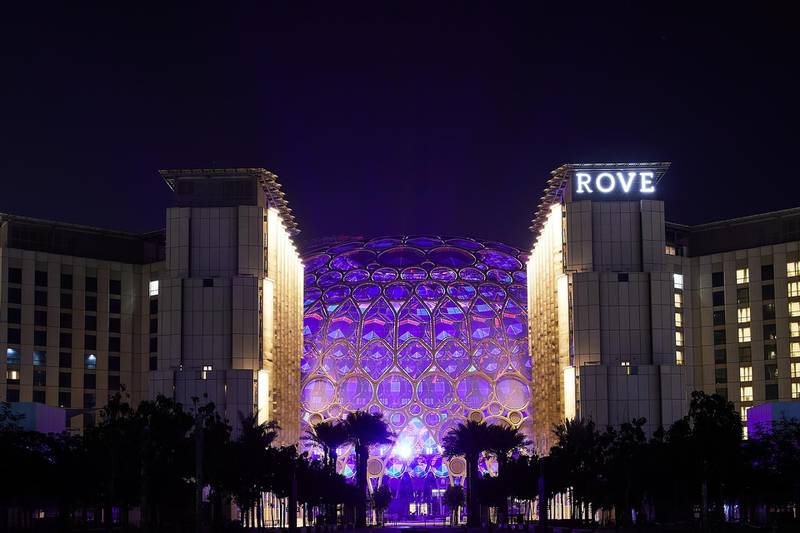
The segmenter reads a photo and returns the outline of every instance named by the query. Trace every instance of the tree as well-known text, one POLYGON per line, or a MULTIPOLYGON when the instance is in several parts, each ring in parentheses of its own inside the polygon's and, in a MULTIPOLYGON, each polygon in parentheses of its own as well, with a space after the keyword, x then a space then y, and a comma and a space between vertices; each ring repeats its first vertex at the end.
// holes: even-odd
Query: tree
MULTIPOLYGON (((525 435, 517 428, 493 424, 488 426, 488 446, 487 450, 497 458, 498 464, 498 477, 503 481, 506 470, 510 454, 515 451, 525 448, 531 444, 525 435)), ((499 507, 499 523, 507 523, 508 519, 508 503, 507 499, 509 492, 509 486, 505 483, 500 483, 499 488, 505 498, 501 503, 499 507)))
POLYGON ((443 496, 444 503, 450 509, 450 525, 453 526, 457 525, 459 508, 464 505, 465 498, 462 486, 453 484, 447 487, 443 496))
POLYGON ((324 463, 335 471, 336 467, 338 448, 349 441, 348 429, 345 423, 338 421, 333 422, 327 421, 317 423, 303 436, 303 440, 319 446, 323 451, 325 460, 324 463))
POLYGON ((378 526, 382 526, 384 523, 384 513, 389 506, 392 499, 392 494, 387 484, 383 484, 375 490, 372 495, 372 501, 376 516, 376 521, 378 526))
POLYGON ((357 462, 357 485, 359 493, 359 497, 356 508, 356 527, 366 527, 367 476, 367 463, 369 455, 369 447, 374 445, 387 444, 393 442, 393 435, 383 418, 382 413, 369 413, 365 411, 355 411, 348 414, 345 420, 350 443, 354 444, 357 462))
POLYGON ((470 420, 465 423, 461 423, 446 434, 443 440, 442 445, 445 457, 463 456, 465 460, 467 469, 467 527, 479 527, 480 515, 477 502, 477 491, 475 486, 478 478, 478 462, 480 454, 489 448, 489 432, 487 426, 484 422, 477 422, 470 420))
POLYGON ((604 454, 603 475, 607 482, 608 492, 608 503, 614 506, 617 523, 624 526, 628 524, 632 509, 640 509, 644 496, 646 472, 645 468, 648 451, 647 439, 642 428, 646 421, 643 417, 629 422, 623 423, 618 431, 609 427, 601 441, 605 446, 604 454))

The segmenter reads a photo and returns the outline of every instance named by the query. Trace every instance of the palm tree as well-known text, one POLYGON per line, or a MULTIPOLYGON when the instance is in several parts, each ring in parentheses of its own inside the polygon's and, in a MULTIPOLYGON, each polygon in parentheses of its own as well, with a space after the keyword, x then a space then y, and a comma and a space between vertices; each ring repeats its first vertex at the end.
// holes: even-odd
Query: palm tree
POLYGON ((369 413, 364 411, 349 412, 345 420, 349 440, 355 447, 357 466, 357 483, 359 497, 356 508, 356 528, 366 527, 367 476, 367 463, 369 455, 369 446, 392 443, 394 435, 389 429, 381 413, 369 413))
MULTIPOLYGON (((515 451, 526 447, 531 444, 525 435, 517 428, 493 424, 488 426, 488 451, 497 457, 498 465, 498 477, 504 481, 510 454, 515 451)), ((500 512, 500 520, 503 522, 507 521, 508 515, 508 504, 507 495, 502 501, 500 512)), ((501 486, 508 488, 504 482, 501 486)))
POLYGON ((330 468, 335 472, 337 459, 337 452, 338 448, 349 441, 348 429, 344 422, 338 421, 332 422, 320 422, 314 425, 302 438, 305 441, 316 445, 323 449, 324 457, 324 464, 330 468))
POLYGON ((471 420, 461 424, 450 430, 444 438, 442 443, 445 457, 464 456, 467 468, 467 527, 479 527, 479 515, 477 503, 477 493, 475 486, 478 476, 478 462, 480 454, 489 448, 489 433, 487 425, 483 422, 476 422, 471 420))

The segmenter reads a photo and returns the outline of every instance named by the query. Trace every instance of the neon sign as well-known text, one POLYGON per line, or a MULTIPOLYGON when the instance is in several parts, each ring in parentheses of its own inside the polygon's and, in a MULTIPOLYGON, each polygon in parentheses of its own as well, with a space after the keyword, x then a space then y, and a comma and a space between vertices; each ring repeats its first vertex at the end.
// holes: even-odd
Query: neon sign
POLYGON ((603 171, 599 172, 575 172, 574 192, 578 195, 599 193, 604 194, 627 194, 631 193, 650 194, 655 193, 655 176, 653 171, 603 171))

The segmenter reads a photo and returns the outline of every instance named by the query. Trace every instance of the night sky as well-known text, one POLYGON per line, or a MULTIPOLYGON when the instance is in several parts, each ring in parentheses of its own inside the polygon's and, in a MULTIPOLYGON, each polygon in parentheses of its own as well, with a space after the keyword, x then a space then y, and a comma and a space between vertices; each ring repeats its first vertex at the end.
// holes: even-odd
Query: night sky
POLYGON ((184 167, 262 166, 277 172, 307 240, 334 234, 364 235, 434 233, 490 238, 526 247, 532 242, 528 227, 549 171, 565 162, 669 160, 674 165, 659 187, 671 221, 693 224, 800 205, 800 183, 794 161, 799 147, 798 50, 795 19, 774 4, 763 11, 733 11, 732 4, 714 11, 678 10, 642 11, 635 2, 600 11, 569 2, 567 12, 547 12, 537 3, 346 3, 257 3, 259 8, 235 8, 219 1, 215 11, 157 3, 38 3, 26 12, 3 11, 0 15, 0 184, 0 212, 139 231, 161 228, 172 196, 156 169, 184 167))

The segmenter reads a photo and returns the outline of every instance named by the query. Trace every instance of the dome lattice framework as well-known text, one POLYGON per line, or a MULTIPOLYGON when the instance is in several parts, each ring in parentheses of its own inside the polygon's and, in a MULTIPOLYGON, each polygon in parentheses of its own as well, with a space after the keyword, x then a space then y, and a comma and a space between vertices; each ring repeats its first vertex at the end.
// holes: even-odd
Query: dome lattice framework
MULTIPOLYGON (((464 468, 460 462, 449 463, 441 457, 440 439, 452 428, 467 418, 528 428, 531 370, 527 334, 525 255, 520 250, 501 243, 469 239, 417 236, 349 241, 335 244, 305 258, 304 354, 301 361, 303 421, 305 426, 324 420, 339 419, 352 410, 381 411, 396 436, 395 444, 373 450, 369 466, 371 476, 447 477, 464 468)), ((352 450, 343 449, 339 469, 347 476, 354 474, 352 450)))

